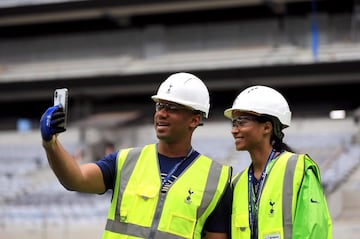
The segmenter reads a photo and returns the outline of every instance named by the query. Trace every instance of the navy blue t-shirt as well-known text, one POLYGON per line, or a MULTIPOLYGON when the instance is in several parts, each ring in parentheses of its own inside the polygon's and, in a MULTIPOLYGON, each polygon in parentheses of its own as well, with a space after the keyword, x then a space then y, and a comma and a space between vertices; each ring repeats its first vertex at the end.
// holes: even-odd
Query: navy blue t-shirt
MULTIPOLYGON (((215 209, 212 213, 208 218, 206 222, 204 227, 206 231, 213 232, 224 232, 229 233, 230 227, 230 219, 232 194, 229 186, 225 192, 221 200, 215 209)), ((179 162, 179 165, 177 169, 169 178, 162 189, 163 194, 164 192, 165 194, 169 187, 175 180, 183 171, 194 159, 198 157, 199 153, 197 151, 193 150, 189 156, 184 160, 185 157, 180 157, 170 158, 165 156, 161 154, 158 154, 159 163, 161 174, 161 179, 164 180, 167 176, 179 162)), ((118 151, 105 156, 103 159, 95 162, 100 168, 102 172, 106 189, 107 190, 113 190, 115 183, 115 178, 116 160, 118 151)))

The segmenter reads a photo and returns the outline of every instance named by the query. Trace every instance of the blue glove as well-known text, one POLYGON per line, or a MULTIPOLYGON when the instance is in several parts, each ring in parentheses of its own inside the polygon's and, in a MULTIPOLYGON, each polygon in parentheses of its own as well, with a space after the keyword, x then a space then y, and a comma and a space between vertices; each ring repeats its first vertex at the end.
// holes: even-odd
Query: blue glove
POLYGON ((42 116, 40 120, 40 128, 42 137, 44 141, 50 141, 52 138, 54 134, 60 133, 65 131, 64 125, 65 119, 65 114, 64 110, 60 105, 56 105, 56 106, 49 107, 46 111, 42 116))

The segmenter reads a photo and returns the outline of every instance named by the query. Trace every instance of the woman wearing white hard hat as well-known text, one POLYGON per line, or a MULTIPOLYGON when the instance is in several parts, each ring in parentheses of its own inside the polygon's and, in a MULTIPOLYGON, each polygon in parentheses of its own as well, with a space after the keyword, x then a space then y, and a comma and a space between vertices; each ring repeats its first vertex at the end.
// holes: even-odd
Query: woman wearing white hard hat
POLYGON ((305 238, 312 239, 332 239, 332 223, 326 200, 320 179, 320 171, 315 162, 306 154, 295 154, 283 141, 284 135, 283 130, 291 125, 291 112, 285 98, 275 89, 266 86, 256 85, 242 91, 233 102, 233 106, 224 112, 224 116, 232 120, 232 128, 231 133, 234 137, 236 150, 249 152, 251 159, 251 164, 243 171, 233 178, 234 191, 231 224, 231 230, 232 238, 257 239, 269 238, 280 239, 301 239, 305 238))

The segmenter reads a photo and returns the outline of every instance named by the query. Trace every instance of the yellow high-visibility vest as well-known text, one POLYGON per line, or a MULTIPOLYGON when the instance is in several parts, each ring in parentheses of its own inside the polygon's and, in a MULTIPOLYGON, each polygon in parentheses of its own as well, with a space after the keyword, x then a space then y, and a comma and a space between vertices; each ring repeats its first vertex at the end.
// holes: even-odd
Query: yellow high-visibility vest
MULTIPOLYGON (((285 152, 275 159, 273 163, 264 185, 263 190, 259 199, 258 224, 258 238, 292 239, 292 227, 296 208, 297 198, 297 194, 299 190, 304 173, 304 157, 289 152, 285 152)), ((248 196, 249 189, 248 176, 249 167, 241 173, 239 177, 235 179, 232 213, 232 238, 239 239, 250 239, 251 235, 249 219, 248 196)))
POLYGON ((231 167, 220 164, 203 155, 199 155, 182 173, 170 187, 167 193, 161 193, 161 182, 160 171, 157 158, 156 144, 151 144, 141 148, 130 148, 119 151, 117 161, 116 180, 111 205, 108 214, 107 224, 103 235, 103 239, 112 239, 125 238, 129 239, 142 238, 170 239, 187 238, 193 238, 200 239, 204 224, 207 218, 214 209, 224 192, 230 180, 231 174, 231 167))

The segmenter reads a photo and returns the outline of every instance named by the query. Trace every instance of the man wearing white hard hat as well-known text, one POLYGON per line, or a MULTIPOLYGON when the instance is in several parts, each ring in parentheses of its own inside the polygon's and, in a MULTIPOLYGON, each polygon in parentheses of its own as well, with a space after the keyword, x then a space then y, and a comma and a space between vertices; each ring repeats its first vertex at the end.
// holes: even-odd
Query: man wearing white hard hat
POLYGON ((49 163, 59 180, 67 189, 82 192, 101 194, 109 190, 113 190, 113 194, 103 238, 110 239, 125 238, 130 239, 149 238, 164 239, 199 238, 216 239, 227 239, 230 227, 231 193, 230 188, 231 166, 222 165, 196 151, 192 146, 192 134, 197 127, 202 124, 202 118, 207 118, 210 106, 208 89, 199 78, 189 73, 181 72, 169 76, 160 86, 156 95, 151 97, 155 102, 154 127, 159 142, 140 147, 121 149, 106 156, 102 159, 94 163, 78 165, 72 157, 60 144, 57 134, 66 130, 59 128, 64 119, 63 109, 57 106, 50 107, 44 114, 40 122, 41 133, 43 138, 43 146, 47 154, 49 163))

